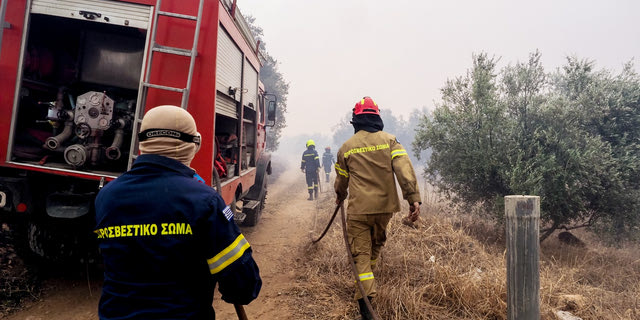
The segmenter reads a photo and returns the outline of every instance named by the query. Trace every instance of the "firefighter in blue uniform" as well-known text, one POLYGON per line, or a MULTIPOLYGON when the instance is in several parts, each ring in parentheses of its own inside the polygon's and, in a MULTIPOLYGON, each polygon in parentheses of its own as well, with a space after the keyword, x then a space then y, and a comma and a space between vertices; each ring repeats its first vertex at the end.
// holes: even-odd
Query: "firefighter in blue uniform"
POLYGON ((322 164, 325 172, 326 178, 326 182, 330 182, 330 174, 334 167, 335 161, 333 156, 331 152, 331 148, 329 146, 325 147, 325 152, 323 153, 322 160, 322 164))
POLYGON ((313 200, 315 195, 316 200, 318 197, 318 171, 320 167, 319 156, 315 148, 315 144, 313 140, 307 140, 306 145, 307 149, 303 153, 301 163, 301 171, 306 174, 306 181, 308 186, 308 190, 309 196, 307 200, 313 200))
POLYGON ((257 297, 262 285, 258 267, 252 257, 250 246, 233 221, 233 213, 218 193, 203 183, 201 178, 189 166, 200 146, 200 138, 193 118, 186 110, 173 106, 159 106, 148 111, 141 124, 140 143, 141 153, 130 170, 105 186, 99 193, 95 202, 97 227, 95 231, 104 263, 104 283, 99 306, 99 319, 216 319, 212 304, 216 284, 224 302, 236 304, 248 304, 257 297))

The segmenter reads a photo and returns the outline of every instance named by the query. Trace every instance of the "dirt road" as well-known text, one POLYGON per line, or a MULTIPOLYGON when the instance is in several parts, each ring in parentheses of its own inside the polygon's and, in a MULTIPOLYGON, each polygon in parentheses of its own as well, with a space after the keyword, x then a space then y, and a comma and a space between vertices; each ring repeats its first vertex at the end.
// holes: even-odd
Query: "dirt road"
MULTIPOLYGON (((263 284, 259 298, 245 308, 249 319, 300 319, 295 313, 295 300, 291 295, 283 294, 293 284, 297 281, 296 259, 300 252, 299 248, 309 243, 310 231, 314 226, 315 214, 331 214, 325 212, 319 213, 316 201, 307 201, 306 187, 303 174, 296 170, 291 170, 280 175, 276 182, 272 182, 269 186, 266 206, 258 226, 250 228, 241 228, 253 249, 254 257, 260 268, 263 284)), ((87 279, 86 275, 79 274, 75 279, 56 278, 45 281, 45 292, 40 301, 27 304, 24 309, 7 317, 6 320, 82 320, 97 319, 97 308, 101 287, 101 280, 96 277, 87 279)), ((215 292, 214 305, 218 319, 237 319, 233 306, 225 303, 219 299, 219 293, 215 292)), ((327 201, 331 198, 328 192, 321 197, 327 201)))

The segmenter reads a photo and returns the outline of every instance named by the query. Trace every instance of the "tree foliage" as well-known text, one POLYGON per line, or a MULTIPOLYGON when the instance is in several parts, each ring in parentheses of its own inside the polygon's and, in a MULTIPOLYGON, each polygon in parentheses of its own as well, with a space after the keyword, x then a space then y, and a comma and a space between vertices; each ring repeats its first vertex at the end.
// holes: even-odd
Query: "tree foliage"
POLYGON ((267 54, 266 53, 265 61, 260 74, 260 78, 265 87, 265 91, 269 94, 274 94, 277 101, 276 120, 274 127, 269 127, 266 135, 267 141, 266 149, 270 151, 274 151, 278 149, 282 131, 286 126, 286 119, 285 115, 287 111, 287 100, 289 85, 284 79, 283 75, 278 71, 278 62, 274 58, 267 54))
POLYGON ((266 136, 267 142, 266 149, 269 151, 274 151, 278 149, 282 131, 286 126, 287 99, 289 86, 284 77, 278 68, 278 61, 266 51, 266 44, 263 39, 263 29, 255 24, 255 17, 251 16, 244 17, 247 21, 256 41, 259 41, 259 48, 262 55, 261 60, 263 64, 260 73, 260 80, 264 85, 266 93, 274 95, 277 101, 276 122, 274 126, 268 128, 266 136))
POLYGON ((632 63, 628 63, 618 76, 608 71, 594 71, 593 62, 570 57, 563 67, 552 73, 545 72, 540 61, 541 53, 531 53, 528 62, 507 66, 500 71, 496 71, 497 59, 484 53, 473 56, 473 65, 466 75, 447 81, 442 91, 442 102, 436 106, 431 118, 424 117, 419 126, 413 145, 416 152, 432 147, 432 153, 425 174, 430 181, 458 203, 469 205, 482 205, 489 212, 502 216, 504 196, 512 194, 537 195, 541 197, 541 218, 543 226, 542 240, 559 228, 569 229, 586 226, 603 228, 619 234, 636 229, 639 223, 638 206, 640 190, 639 168, 640 162, 640 78, 634 71, 632 63))

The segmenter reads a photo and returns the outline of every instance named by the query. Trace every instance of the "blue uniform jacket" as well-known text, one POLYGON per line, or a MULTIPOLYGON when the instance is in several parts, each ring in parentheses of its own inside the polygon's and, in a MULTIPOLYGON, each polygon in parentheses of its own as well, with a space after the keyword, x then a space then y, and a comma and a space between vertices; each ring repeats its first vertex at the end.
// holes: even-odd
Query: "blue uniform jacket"
POLYGON ((316 171, 320 166, 319 157, 317 151, 311 147, 309 148, 303 152, 301 163, 301 169, 303 169, 307 172, 314 173, 314 175, 316 171))
POLYGON ((329 151, 325 151, 323 154, 322 160, 322 164, 324 168, 327 173, 331 171, 333 169, 335 162, 335 161, 332 154, 329 151))
POLYGON ((99 305, 99 319, 215 319, 215 314, 212 307, 214 289, 217 283, 224 301, 236 304, 247 304, 257 297, 262 284, 257 266, 251 255, 251 247, 233 221, 233 213, 221 197, 210 187, 194 179, 195 172, 178 161, 158 155, 141 155, 136 161, 132 169, 106 185, 98 194, 95 203, 97 225, 96 230, 105 270, 103 290, 99 305))

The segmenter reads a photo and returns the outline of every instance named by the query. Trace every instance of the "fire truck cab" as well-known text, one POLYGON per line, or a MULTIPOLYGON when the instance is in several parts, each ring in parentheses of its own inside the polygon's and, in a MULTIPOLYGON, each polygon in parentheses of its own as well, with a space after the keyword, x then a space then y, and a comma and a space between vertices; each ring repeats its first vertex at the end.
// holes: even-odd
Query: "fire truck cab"
POLYGON ((271 173, 271 156, 264 151, 267 127, 275 123, 275 99, 268 100, 259 76, 261 64, 259 48, 234 1, 224 0, 3 0, 0 12, 0 111, 4 116, 0 117, 0 220, 7 218, 25 222, 30 249, 43 257, 74 255, 91 249, 92 230, 94 225, 93 202, 100 188, 130 168, 138 154, 137 135, 144 112, 158 105, 174 105, 187 109, 194 117, 202 137, 200 150, 191 165, 205 182, 216 189, 236 212, 236 222, 251 226, 257 223, 266 198, 267 175, 271 173))

